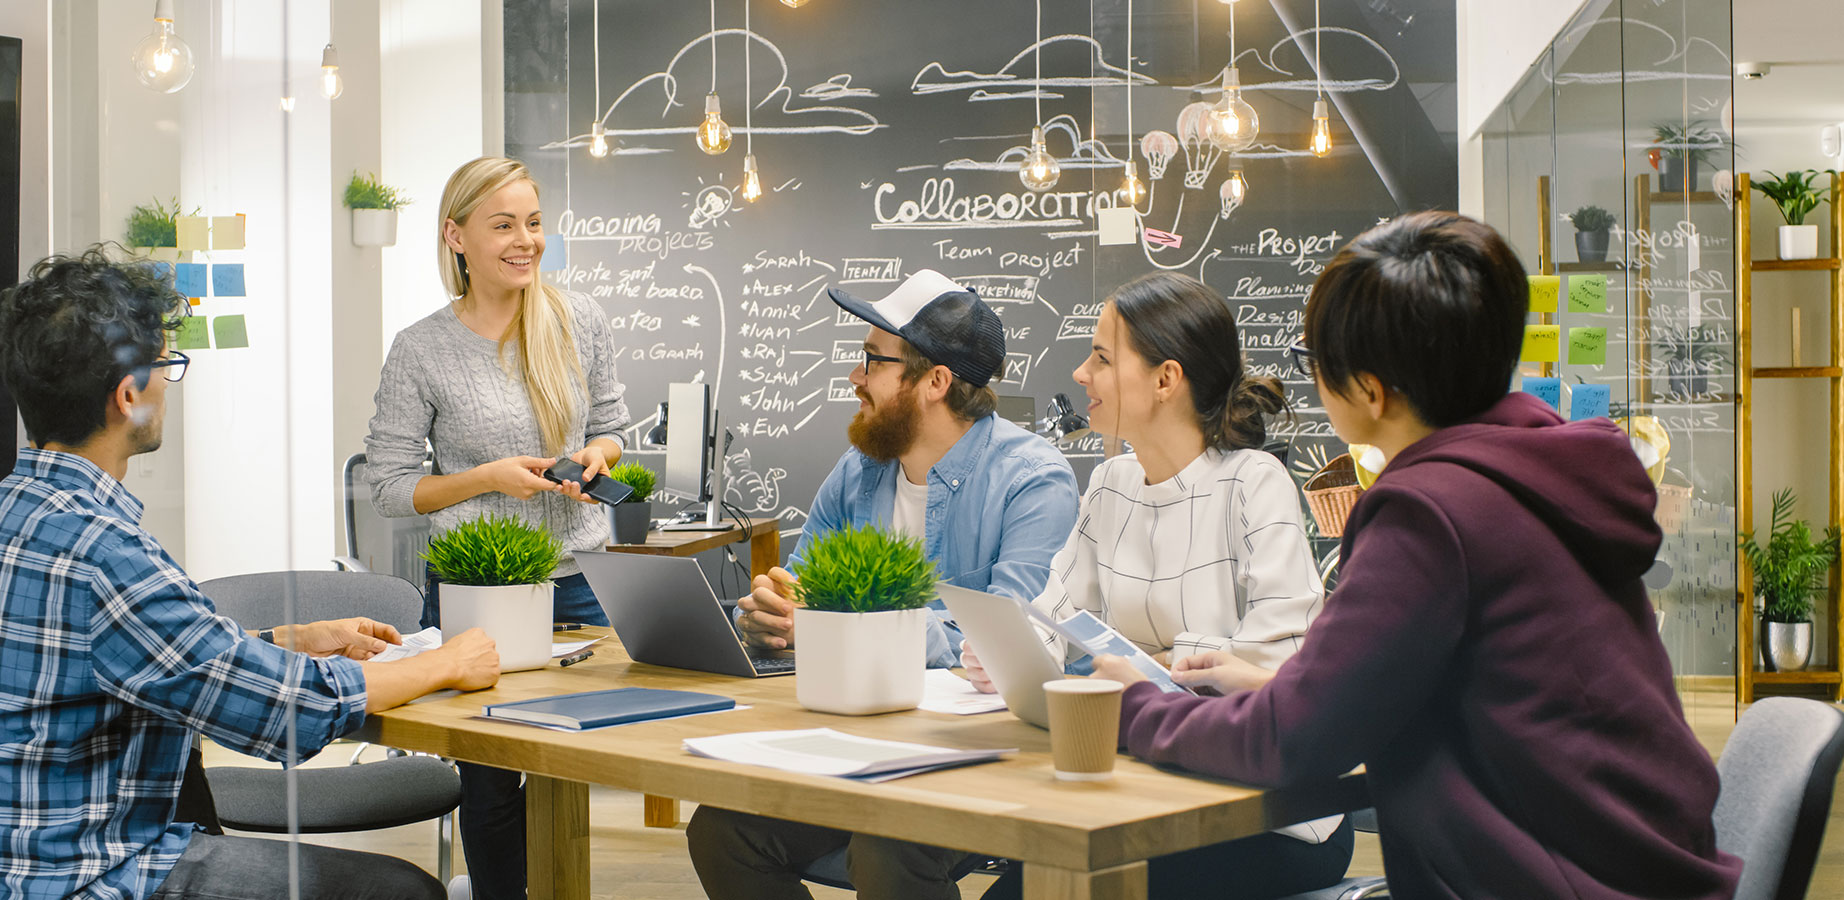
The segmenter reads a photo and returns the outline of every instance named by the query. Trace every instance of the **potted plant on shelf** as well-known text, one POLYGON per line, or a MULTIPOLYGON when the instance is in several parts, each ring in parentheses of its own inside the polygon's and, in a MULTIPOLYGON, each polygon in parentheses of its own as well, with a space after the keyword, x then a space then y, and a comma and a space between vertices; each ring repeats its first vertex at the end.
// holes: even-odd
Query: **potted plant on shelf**
POLYGON ((650 496, 656 484, 655 472, 640 464, 633 462, 622 462, 610 469, 605 476, 632 487, 632 493, 622 502, 611 507, 609 513, 614 543, 637 544, 645 543, 651 516, 650 496))
POLYGON ((1667 122, 1654 125, 1654 150, 1658 155, 1654 164, 1660 173, 1660 191, 1666 193, 1689 193, 1695 191, 1698 183, 1698 166, 1709 159, 1712 152, 1724 146, 1724 140, 1699 120, 1683 124, 1667 122))
POLYGON ((355 246, 394 246, 399 208, 411 202, 399 189, 382 183, 375 174, 361 175, 355 172, 345 189, 344 204, 352 213, 352 240, 355 246))
POLYGON ((1818 257, 1818 227, 1814 224, 1805 224, 1805 218, 1821 201, 1821 194, 1813 182, 1821 172, 1809 169, 1788 171, 1784 176, 1777 176, 1771 171, 1766 172, 1768 178, 1752 183, 1753 188, 1772 200, 1786 223, 1778 229, 1778 257, 1783 260, 1812 259, 1818 257))
POLYGON ((915 708, 923 693, 928 603, 934 598, 935 572, 919 541, 873 526, 849 526, 814 539, 794 569, 793 597, 803 605, 795 609, 797 698, 802 706, 816 711, 848 715, 864 715, 915 708))
POLYGON ((1728 364, 1727 345, 1717 327, 1703 326, 1679 330, 1668 325, 1655 325, 1653 329, 1657 362, 1665 367, 1667 389, 1688 402, 1711 398, 1700 397, 1707 391, 1710 376, 1723 374, 1728 364))
POLYGON ((565 551, 561 543, 546 530, 511 517, 490 514, 460 524, 432 538, 423 556, 442 583, 439 590, 441 623, 444 634, 458 634, 472 627, 480 627, 496 642, 503 672, 541 667, 550 660, 554 583, 550 580, 565 551))
POLYGON ((1608 252, 1610 230, 1615 221, 1614 216, 1601 207, 1591 205, 1580 208, 1567 217, 1576 230, 1575 240, 1579 263, 1604 263, 1608 252))
POLYGON ((178 260, 177 239, 177 221, 180 211, 176 198, 172 199, 170 208, 156 198, 151 205, 141 204, 132 207, 126 222, 126 242, 136 255, 152 259, 162 259, 170 262, 178 260))
POLYGON ((1773 494, 1770 533, 1765 549, 1756 541, 1755 532, 1742 533, 1740 547, 1753 572, 1755 592, 1762 602, 1761 650, 1767 671, 1800 671, 1808 664, 1811 651, 1813 596, 1824 588, 1826 575, 1839 556, 1840 536, 1838 526, 1827 527, 1822 540, 1815 543, 1809 525, 1792 519, 1795 496, 1789 487, 1773 494))

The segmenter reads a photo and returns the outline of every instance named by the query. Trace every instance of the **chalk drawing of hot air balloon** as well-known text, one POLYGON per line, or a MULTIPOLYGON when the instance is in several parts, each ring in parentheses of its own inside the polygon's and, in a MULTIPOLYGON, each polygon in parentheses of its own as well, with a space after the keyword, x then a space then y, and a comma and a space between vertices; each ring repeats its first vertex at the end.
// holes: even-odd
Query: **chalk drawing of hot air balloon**
POLYGON ((1171 133, 1155 130, 1145 134, 1140 142, 1141 151, 1149 163, 1151 178, 1156 181, 1163 178, 1170 159, 1179 149, 1179 141, 1171 133))
POLYGON ((1220 218, 1225 219, 1229 218, 1232 212, 1241 205, 1246 196, 1247 188, 1247 183, 1240 168, 1232 168, 1228 178, 1223 181, 1219 189, 1219 194, 1221 201, 1220 218))
POLYGON ((1200 100, 1189 104, 1182 109, 1178 119, 1178 137, 1184 151, 1187 168, 1183 181, 1186 189, 1202 189, 1209 173, 1222 153, 1211 138, 1213 105, 1200 100))

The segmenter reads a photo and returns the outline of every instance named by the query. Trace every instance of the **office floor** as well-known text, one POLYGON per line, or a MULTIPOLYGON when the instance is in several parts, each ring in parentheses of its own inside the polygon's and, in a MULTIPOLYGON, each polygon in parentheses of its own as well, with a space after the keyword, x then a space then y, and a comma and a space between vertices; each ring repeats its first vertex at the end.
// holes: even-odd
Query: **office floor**
MULTIPOLYGON (((593 897, 656 900, 700 900, 704 895, 684 851, 684 830, 643 828, 640 795, 596 787, 591 790, 593 897)), ((435 868, 436 829, 434 822, 363 834, 312 836, 312 842, 403 856, 433 872, 435 868)), ((1844 897, 1844 782, 1841 780, 1809 897, 1844 897)), ((1733 697, 1728 693, 1692 692, 1683 694, 1687 716, 1699 738, 1713 754, 1719 751, 1733 727, 1733 697)), ((1383 865, 1375 836, 1358 834, 1351 875, 1381 874, 1383 865)), ((250 760, 206 742, 206 765, 250 765, 250 760)), ((351 755, 350 747, 342 745, 329 749, 309 765, 343 765, 351 755)), ((992 879, 975 874, 961 882, 963 898, 978 898, 992 879)), ((853 896, 848 892, 815 887, 814 897, 829 900, 853 896)), ((466 870, 457 844, 456 871, 466 870)), ((374 748, 368 758, 376 758, 381 752, 374 748)))

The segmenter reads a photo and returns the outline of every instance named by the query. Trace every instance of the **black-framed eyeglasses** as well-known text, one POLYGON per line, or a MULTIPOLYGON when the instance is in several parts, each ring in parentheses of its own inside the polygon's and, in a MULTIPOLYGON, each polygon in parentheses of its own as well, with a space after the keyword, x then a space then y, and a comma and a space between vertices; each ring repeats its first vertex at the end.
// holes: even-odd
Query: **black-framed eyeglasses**
POLYGON ((1315 378, 1315 364, 1313 352, 1300 340, 1296 340, 1286 348, 1298 373, 1309 379, 1315 378))
POLYGON ((886 356, 873 353, 868 348, 863 351, 863 358, 862 365, 868 372, 871 364, 875 362, 892 363, 900 363, 904 361, 901 357, 886 356))
POLYGON ((183 378, 190 360, 189 356, 181 351, 174 350, 169 352, 168 358, 157 360, 149 364, 148 369, 169 369, 161 375, 169 382, 180 382, 183 378))

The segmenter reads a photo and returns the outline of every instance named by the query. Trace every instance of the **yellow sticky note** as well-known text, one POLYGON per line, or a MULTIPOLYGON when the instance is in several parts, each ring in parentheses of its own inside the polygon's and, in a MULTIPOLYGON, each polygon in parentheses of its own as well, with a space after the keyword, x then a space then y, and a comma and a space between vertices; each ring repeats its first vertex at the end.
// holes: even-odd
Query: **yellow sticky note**
POLYGON ((244 218, 242 214, 231 216, 212 217, 210 221, 212 250, 239 250, 245 247, 244 218))
POLYGON ((1568 311, 1574 313, 1605 313, 1607 308, 1607 282, 1605 274, 1573 275, 1569 281, 1569 296, 1568 311))
POLYGON ((179 251, 209 250, 209 218, 201 216, 179 216, 177 220, 177 242, 179 251))
POLYGON ((1527 325, 1521 357, 1522 361, 1537 362, 1555 362, 1559 361, 1560 325, 1527 325))
POLYGON ((1574 327, 1569 330, 1569 344, 1568 363, 1572 365, 1605 365, 1607 348, 1606 343, 1607 331, 1606 327, 1574 327))
POLYGON ((1530 293, 1529 300, 1529 313, 1553 313, 1557 311, 1561 285, 1559 276, 1550 276, 1535 275, 1528 276, 1530 293))

